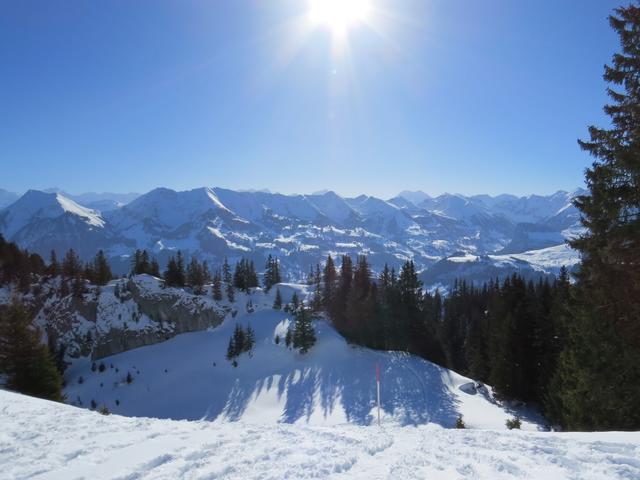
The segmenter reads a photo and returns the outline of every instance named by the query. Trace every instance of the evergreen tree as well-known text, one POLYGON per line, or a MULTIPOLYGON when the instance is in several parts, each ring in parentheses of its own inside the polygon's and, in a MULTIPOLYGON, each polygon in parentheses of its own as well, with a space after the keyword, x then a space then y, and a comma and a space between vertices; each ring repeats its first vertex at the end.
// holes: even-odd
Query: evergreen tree
POLYGON ((322 294, 323 304, 326 310, 330 310, 331 307, 334 301, 334 294, 337 278, 337 274, 333 260, 329 254, 323 271, 323 287, 324 289, 322 294))
POLYGON ((69 249, 65 255, 62 265, 62 272, 65 277, 70 278, 75 277, 82 272, 82 267, 81 262, 79 258, 73 249, 69 249))
POLYGON ((298 308, 300 307, 300 303, 299 298, 297 294, 298 293, 294 291, 293 295, 292 293, 291 304, 291 308, 294 313, 297 312, 298 308))
POLYGON ((216 270, 213 277, 212 294, 214 300, 218 301, 222 301, 223 297, 222 292, 222 281, 221 274, 220 270, 216 270))
POLYGON ((155 257, 151 261, 149 274, 157 278, 161 277, 159 264, 158 263, 155 257))
POLYGON ((164 279, 167 286, 178 287, 185 287, 185 277, 184 264, 182 256, 179 250, 176 257, 171 256, 168 262, 166 271, 164 273, 164 279))
POLYGON ((57 259, 57 255, 55 250, 51 250, 50 255, 50 260, 48 270, 48 274, 52 276, 56 276, 60 274, 60 266, 57 259))
POLYGON ((140 264, 138 268, 139 271, 136 273, 143 274, 149 274, 151 270, 151 266, 149 260, 149 256, 147 251, 146 249, 142 251, 140 259, 140 264))
POLYGON ((277 289, 273 306, 274 309, 279 310, 282 308, 282 299, 281 294, 279 289, 277 289))
POLYGON ((612 86, 607 90, 612 102, 604 108, 612 123, 609 128, 589 127, 590 138, 579 145, 596 159, 586 174, 589 195, 579 196, 576 202, 586 233, 570 243, 581 252, 583 261, 579 272, 574 306, 568 330, 568 345, 559 358, 558 384, 563 386, 559 395, 562 424, 571 429, 613 429, 636 430, 640 428, 640 368, 640 329, 637 322, 640 317, 640 7, 634 4, 618 8, 609 22, 620 38, 621 52, 614 54, 612 64, 605 67, 604 79, 612 86))
POLYGON ((315 331, 312 324, 312 320, 310 311, 303 307, 298 310, 295 317, 295 325, 292 339, 293 347, 299 349, 300 353, 305 354, 312 348, 316 341, 315 331))
POLYGON ((100 285, 106 285, 112 278, 112 273, 109 265, 104 254, 103 250, 99 250, 94 259, 93 264, 93 283, 100 285))
POLYGON ((234 337, 232 336, 229 340, 226 356, 226 359, 230 361, 231 360, 237 356, 236 345, 235 347, 234 337))
POLYGON ((62 378, 47 347, 40 343, 40 334, 31 327, 29 314, 24 307, 18 304, 12 304, 0 313, 0 373, 6 377, 6 388, 26 394, 57 401, 62 400, 62 378))
POLYGON ((272 287, 272 286, 281 282, 280 274, 279 269, 279 261, 270 255, 269 255, 265 266, 264 283, 264 288, 267 293, 272 287))
POLYGON ((187 267, 186 276, 186 281, 188 285, 192 287, 195 293, 200 294, 202 291, 208 274, 208 270, 205 266, 207 264, 200 264, 196 258, 194 256, 187 267))
POLYGON ((248 326, 245 333, 245 347, 244 351, 251 352, 255 344, 255 333, 251 326, 249 324, 248 326))
POLYGON ((233 283, 233 278, 231 273, 231 269, 226 256, 223 263, 223 280, 226 285, 226 290, 227 298, 230 303, 233 303, 235 299, 235 293, 233 283))

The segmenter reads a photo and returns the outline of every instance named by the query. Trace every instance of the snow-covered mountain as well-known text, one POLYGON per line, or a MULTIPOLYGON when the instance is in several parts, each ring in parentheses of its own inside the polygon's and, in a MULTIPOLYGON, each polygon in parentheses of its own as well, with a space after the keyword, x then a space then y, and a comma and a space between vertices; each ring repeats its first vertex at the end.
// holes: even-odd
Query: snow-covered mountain
MULTIPOLYGON (((327 254, 367 254, 376 271, 386 262, 396 267, 411 258, 423 272, 449 256, 463 254, 483 256, 482 265, 487 265, 486 279, 495 269, 493 254, 512 255, 562 245, 565 240, 580 233, 579 215, 572 203, 572 197, 585 192, 558 192, 552 195, 520 197, 505 195, 494 197, 444 194, 433 198, 421 192, 404 192, 388 201, 364 195, 353 198, 342 197, 330 191, 307 195, 285 195, 260 191, 240 191, 207 187, 186 191, 158 188, 136 198, 131 194, 120 198, 112 194, 87 194, 71 198, 58 191, 49 193, 30 191, 0 212, 0 231, 6 238, 44 255, 54 248, 60 254, 72 246, 87 258, 99 248, 104 249, 118 273, 124 273, 128 267, 130 254, 137 248, 150 250, 162 264, 179 249, 188 256, 194 255, 217 266, 225 256, 233 260, 243 256, 251 257, 260 265, 269 254, 278 256, 292 279, 297 280, 327 254), (78 201, 78 197, 86 199, 87 205, 78 201)), ((553 267, 540 264, 531 271, 552 273, 553 267)), ((575 255, 567 250, 567 262, 571 264, 575 255)), ((473 274, 482 277, 476 261, 473 274)), ((465 266, 454 270, 464 276, 465 266)))
POLYGON ((60 194, 29 190, 15 202, 0 212, 0 232, 7 238, 32 251, 40 253, 47 258, 51 250, 62 252, 72 247, 83 257, 93 256, 99 248, 109 248, 113 243, 113 234, 100 213, 83 206, 60 194))

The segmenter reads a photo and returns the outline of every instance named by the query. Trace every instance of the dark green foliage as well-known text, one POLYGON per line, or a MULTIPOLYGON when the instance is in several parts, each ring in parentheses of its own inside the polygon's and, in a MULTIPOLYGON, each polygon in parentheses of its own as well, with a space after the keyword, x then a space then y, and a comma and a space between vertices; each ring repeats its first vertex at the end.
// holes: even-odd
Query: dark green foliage
POLYGON ((511 418, 506 420, 505 425, 506 423, 506 427, 510 430, 516 429, 520 429, 521 427, 521 422, 520 418, 516 416, 516 417, 511 418))
POLYGON ((69 249, 66 253, 62 263, 62 273, 65 277, 69 278, 73 278, 79 276, 83 271, 82 264, 79 258, 73 249, 69 249))
POLYGON ((44 274, 47 270, 41 257, 36 254, 30 254, 28 251, 20 249, 14 242, 6 242, 0 234, 0 285, 6 283, 16 283, 20 291, 27 292, 35 276, 44 274))
POLYGON ((634 2, 627 7, 616 9, 609 22, 620 38, 621 51, 613 56, 613 62, 605 68, 604 78, 610 85, 608 92, 612 102, 603 109, 610 118, 609 128, 589 127, 590 139, 578 143, 596 159, 585 175, 590 194, 579 197, 576 202, 586 233, 570 243, 581 252, 583 260, 571 306, 565 319, 566 348, 561 352, 553 384, 558 389, 552 392, 549 401, 555 415, 554 419, 566 428, 583 430, 640 429, 640 351, 640 7, 634 2))
POLYGON ((291 299, 291 303, 290 310, 294 313, 297 311, 300 305, 300 301, 296 291, 294 291, 294 292, 291 299))
POLYGON ((222 292, 222 276, 219 269, 215 271, 213 276, 212 293, 213 299, 217 301, 222 301, 223 297, 222 292))
POLYGON ((226 256, 224 260, 222 272, 222 279, 226 286, 226 290, 227 298, 229 302, 234 302, 235 298, 235 292, 233 282, 233 278, 231 273, 231 269, 226 256))
POLYGON ((204 285, 210 280, 210 274, 207 263, 205 262, 200 263, 195 257, 192 257, 191 261, 187 267, 186 274, 186 284, 190 286, 196 294, 202 294, 204 285))
POLYGON ((13 304, 0 311, 0 373, 6 376, 6 387, 25 394, 57 401, 62 400, 62 377, 46 345, 40 344, 40 333, 32 328, 29 312, 22 305, 13 304))
POLYGON ((103 406, 102 405, 98 411, 98 412, 103 415, 110 415, 110 412, 108 408, 104 405, 103 406))
POLYGON ((258 287, 258 282, 257 275, 253 261, 243 258, 236 264, 233 277, 233 286, 239 290, 247 292, 252 288, 258 287))
POLYGON ((282 307, 282 299, 281 294, 279 289, 277 289, 274 301, 273 308, 277 310, 280 310, 282 307))
POLYGON ((165 285, 172 287, 184 287, 186 282, 186 278, 184 266, 184 258, 179 250, 176 257, 171 257, 168 262, 166 271, 164 273, 165 285))
POLYGON ((155 277, 160 277, 159 265, 155 258, 150 258, 149 253, 145 250, 141 250, 137 249, 132 257, 131 268, 131 275, 149 274, 155 277))
POLYGON ((294 348, 299 349, 300 353, 305 354, 312 348, 316 341, 315 329, 313 328, 311 311, 303 306, 302 306, 296 311, 295 318, 295 325, 291 340, 294 348))
POLYGON ((87 276, 87 279, 92 283, 99 285, 106 285, 112 278, 112 273, 109 265, 104 254, 103 250, 99 250, 90 266, 91 275, 87 276))
POLYGON ((248 353, 251 355, 255 342, 255 332, 249 324, 245 329, 238 324, 236 324, 228 345, 226 356, 227 360, 232 360, 244 353, 248 353))
POLYGON ((280 265, 278 260, 269 255, 265 266, 264 281, 264 286, 266 293, 275 285, 281 282, 280 265))
POLYGON ((462 415, 459 415, 456 420, 455 427, 457 429, 465 429, 466 427, 464 420, 462 415))

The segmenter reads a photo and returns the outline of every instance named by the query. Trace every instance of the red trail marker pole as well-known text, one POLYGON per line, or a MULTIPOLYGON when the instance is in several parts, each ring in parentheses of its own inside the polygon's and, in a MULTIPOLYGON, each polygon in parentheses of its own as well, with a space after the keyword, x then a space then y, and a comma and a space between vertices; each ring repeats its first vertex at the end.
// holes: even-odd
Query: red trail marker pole
POLYGON ((379 363, 376 363, 376 373, 377 395, 377 408, 378 426, 380 426, 380 368, 379 363))

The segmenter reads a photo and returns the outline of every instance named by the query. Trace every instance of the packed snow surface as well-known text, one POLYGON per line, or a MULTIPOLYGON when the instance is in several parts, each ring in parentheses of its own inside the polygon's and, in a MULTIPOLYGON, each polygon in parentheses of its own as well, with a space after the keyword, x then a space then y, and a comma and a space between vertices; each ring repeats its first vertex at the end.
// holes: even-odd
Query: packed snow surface
POLYGON ((342 425, 338 426, 274 425, 196 421, 180 421, 110 416, 0 390, 0 469, 3 478, 12 479, 255 479, 355 478, 378 479, 535 479, 628 480, 640 478, 640 433, 553 433, 510 431, 449 430, 431 424, 419 427, 342 425))

